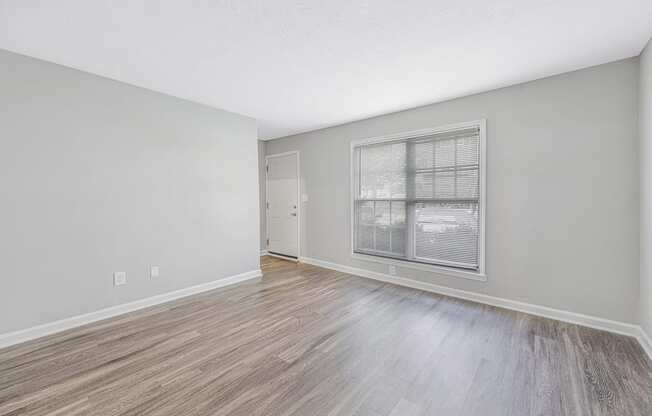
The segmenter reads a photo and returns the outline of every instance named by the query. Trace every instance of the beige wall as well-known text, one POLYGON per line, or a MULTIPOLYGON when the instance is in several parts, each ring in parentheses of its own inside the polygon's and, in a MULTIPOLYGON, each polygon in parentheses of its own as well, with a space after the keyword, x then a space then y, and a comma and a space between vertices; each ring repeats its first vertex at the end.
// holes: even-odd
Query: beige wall
POLYGON ((450 287, 626 322, 636 322, 639 281, 639 191, 637 119, 638 58, 625 60, 459 99, 266 142, 266 154, 295 150, 301 151, 301 176, 303 191, 310 199, 302 205, 302 256, 387 273, 387 266, 353 259, 350 255, 350 140, 487 118, 487 168, 486 263, 488 282, 480 282, 398 267, 397 275, 450 287))
POLYGON ((69 317, 259 269, 259 194, 256 120, 210 108, 38 60, 0 50, 0 262, 2 269, 0 296, 0 334, 69 317), (113 287, 112 272, 127 271, 127 286, 113 287), (148 278, 149 264, 161 267, 160 278, 148 278))

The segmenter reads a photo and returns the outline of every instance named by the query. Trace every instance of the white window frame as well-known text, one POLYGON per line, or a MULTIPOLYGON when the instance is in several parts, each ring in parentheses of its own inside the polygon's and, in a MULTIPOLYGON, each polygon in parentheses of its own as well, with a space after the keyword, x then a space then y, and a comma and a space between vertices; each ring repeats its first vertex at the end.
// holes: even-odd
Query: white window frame
POLYGON ((350 221, 349 225, 350 247, 350 254, 353 259, 385 264, 431 272, 439 274, 486 282, 487 278, 485 271, 485 245, 486 235, 485 229, 486 219, 486 118, 473 121, 446 125, 433 128, 398 133, 385 136, 368 138, 350 141, 350 221), (479 249, 478 270, 466 270, 458 268, 416 262, 408 260, 389 258, 354 252, 355 242, 354 230, 355 218, 355 147, 362 145, 374 144, 398 140, 409 139, 473 127, 479 128, 480 142, 480 164, 479 168, 480 180, 480 226, 479 249))

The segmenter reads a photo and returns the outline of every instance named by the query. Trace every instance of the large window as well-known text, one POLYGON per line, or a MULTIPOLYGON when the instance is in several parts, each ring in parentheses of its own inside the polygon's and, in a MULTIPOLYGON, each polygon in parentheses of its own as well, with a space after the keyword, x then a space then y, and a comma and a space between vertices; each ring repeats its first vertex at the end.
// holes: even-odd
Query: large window
POLYGON ((353 165, 353 249, 354 253, 429 265, 443 266, 453 269, 460 269, 482 273, 484 189, 484 122, 480 121, 379 139, 372 139, 354 143, 352 149, 353 165))

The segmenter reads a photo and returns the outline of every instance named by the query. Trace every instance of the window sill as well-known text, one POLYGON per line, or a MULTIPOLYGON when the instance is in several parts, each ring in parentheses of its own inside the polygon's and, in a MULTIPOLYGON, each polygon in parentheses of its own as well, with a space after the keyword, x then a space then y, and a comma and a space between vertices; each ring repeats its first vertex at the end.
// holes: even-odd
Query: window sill
POLYGON ((479 272, 469 271, 434 265, 422 264, 403 260, 381 257, 357 253, 352 253, 351 257, 356 260, 367 261, 391 265, 434 273, 449 276, 484 282, 488 281, 485 273, 479 272))

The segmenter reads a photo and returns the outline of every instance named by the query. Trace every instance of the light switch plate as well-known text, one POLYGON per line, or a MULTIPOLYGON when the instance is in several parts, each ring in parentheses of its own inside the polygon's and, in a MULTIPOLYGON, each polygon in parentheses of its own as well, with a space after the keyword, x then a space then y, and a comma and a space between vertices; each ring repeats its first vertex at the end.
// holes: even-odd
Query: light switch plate
POLYGON ((126 276, 126 272, 114 272, 113 277, 114 282, 114 286, 118 286, 127 284, 126 276))
POLYGON ((151 266, 150 269, 150 277, 154 278, 159 276, 160 274, 160 270, 159 266, 151 266))
POLYGON ((308 199, 308 194, 302 194, 301 198, 302 202, 308 202, 309 198, 308 199))

